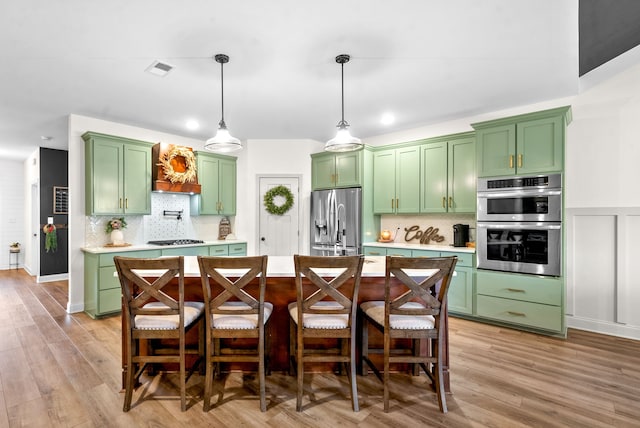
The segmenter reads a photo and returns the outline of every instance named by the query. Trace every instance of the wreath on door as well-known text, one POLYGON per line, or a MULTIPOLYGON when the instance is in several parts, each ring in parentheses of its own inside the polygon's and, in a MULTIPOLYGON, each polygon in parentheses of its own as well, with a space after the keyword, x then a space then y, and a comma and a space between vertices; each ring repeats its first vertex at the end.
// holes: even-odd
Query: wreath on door
POLYGON ((280 185, 271 189, 265 193, 264 198, 264 205, 268 213, 275 215, 282 215, 289 211, 293 205, 294 199, 292 192, 286 187, 282 185, 280 185), (285 201, 282 205, 275 205, 274 198, 278 196, 284 197, 285 201))

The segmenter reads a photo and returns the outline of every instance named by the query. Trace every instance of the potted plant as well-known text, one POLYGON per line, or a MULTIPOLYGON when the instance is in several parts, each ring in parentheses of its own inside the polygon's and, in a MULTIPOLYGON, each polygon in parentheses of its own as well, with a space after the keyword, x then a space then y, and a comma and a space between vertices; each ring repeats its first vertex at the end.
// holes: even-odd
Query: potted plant
POLYGON ((20 252, 20 243, 18 242, 14 242, 10 244, 10 252, 20 252))
POLYGON ((125 244, 122 230, 128 226, 124 217, 119 218, 113 218, 107 222, 106 229, 106 233, 110 234, 111 241, 113 245, 121 245, 125 244))

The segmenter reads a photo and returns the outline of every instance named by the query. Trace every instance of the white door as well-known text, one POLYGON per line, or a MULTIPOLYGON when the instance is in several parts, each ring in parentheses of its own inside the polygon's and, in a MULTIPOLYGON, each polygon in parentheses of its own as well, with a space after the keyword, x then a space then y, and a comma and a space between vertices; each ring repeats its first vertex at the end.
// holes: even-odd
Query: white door
MULTIPOLYGON (((264 177, 258 177, 259 185, 259 228, 258 232, 259 254, 271 256, 289 256, 299 252, 299 183, 299 177, 264 177), (264 202, 264 196, 270 189, 281 185, 290 190, 293 196, 293 205, 284 215, 275 215, 267 212, 264 202)), ((277 207, 282 206, 286 200, 282 195, 273 197, 273 204, 277 207)))

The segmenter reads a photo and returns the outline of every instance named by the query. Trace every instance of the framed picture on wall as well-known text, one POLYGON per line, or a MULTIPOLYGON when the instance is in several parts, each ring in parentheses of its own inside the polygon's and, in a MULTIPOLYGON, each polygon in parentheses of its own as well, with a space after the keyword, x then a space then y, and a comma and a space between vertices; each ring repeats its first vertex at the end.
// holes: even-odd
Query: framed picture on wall
POLYGON ((53 186, 53 214, 68 214, 68 187, 53 186))

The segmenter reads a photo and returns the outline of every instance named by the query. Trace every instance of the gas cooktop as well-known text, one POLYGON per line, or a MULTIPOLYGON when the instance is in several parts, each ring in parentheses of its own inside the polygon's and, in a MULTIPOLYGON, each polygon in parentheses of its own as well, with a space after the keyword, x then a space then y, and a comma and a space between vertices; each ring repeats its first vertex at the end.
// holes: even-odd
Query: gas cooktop
POLYGON ((205 242, 201 240, 189 239, 178 239, 174 240, 166 240, 148 241, 148 244, 155 245, 164 246, 175 245, 198 244, 203 243, 205 242))

